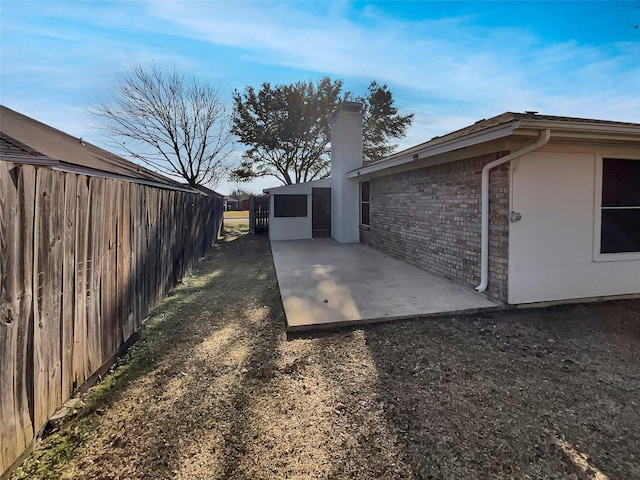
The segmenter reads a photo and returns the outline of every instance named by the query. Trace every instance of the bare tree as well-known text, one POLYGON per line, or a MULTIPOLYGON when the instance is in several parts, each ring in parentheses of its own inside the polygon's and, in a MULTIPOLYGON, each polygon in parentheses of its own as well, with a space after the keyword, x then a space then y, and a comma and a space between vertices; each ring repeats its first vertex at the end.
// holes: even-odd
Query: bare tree
POLYGON ((153 65, 147 69, 138 66, 118 81, 113 99, 101 104, 92 112, 99 117, 102 128, 109 133, 115 146, 133 159, 143 161, 162 173, 183 177, 190 186, 207 185, 214 187, 227 175, 229 167, 228 162, 233 140, 231 129, 231 117, 217 91, 208 83, 185 77, 175 71, 166 72, 153 65))

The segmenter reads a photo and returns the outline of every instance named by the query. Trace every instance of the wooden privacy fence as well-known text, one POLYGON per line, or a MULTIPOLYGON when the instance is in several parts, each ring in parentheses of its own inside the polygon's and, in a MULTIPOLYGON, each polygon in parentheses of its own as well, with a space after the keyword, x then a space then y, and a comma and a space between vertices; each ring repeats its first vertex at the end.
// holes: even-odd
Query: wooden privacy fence
POLYGON ((0 161, 0 474, 13 463, 60 405, 116 352, 139 328, 146 315, 210 247, 216 238, 222 219, 222 199, 201 194, 155 188, 125 181, 86 176, 0 161))

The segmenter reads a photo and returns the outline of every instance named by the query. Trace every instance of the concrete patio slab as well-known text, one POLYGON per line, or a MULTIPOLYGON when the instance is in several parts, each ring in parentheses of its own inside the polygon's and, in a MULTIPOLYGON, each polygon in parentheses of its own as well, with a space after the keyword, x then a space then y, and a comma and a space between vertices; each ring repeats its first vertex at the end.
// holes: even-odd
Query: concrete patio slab
POLYGON ((368 322, 492 308, 500 305, 479 294, 444 279, 432 275, 418 268, 393 258, 362 244, 341 244, 330 239, 272 241, 271 246, 277 277, 289 329, 294 330, 355 322, 368 322))

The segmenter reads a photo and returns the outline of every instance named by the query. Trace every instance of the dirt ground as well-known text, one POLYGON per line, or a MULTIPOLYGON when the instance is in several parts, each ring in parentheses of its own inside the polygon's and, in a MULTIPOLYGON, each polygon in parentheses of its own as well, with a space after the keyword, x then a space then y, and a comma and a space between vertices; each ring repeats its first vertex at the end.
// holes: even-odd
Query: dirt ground
POLYGON ((628 479, 640 477, 640 301, 634 300, 400 322, 286 337, 285 324, 267 238, 244 235, 247 227, 229 226, 224 239, 194 273, 152 313, 141 339, 110 377, 83 397, 84 406, 60 428, 51 431, 14 478, 123 479, 467 479, 511 478, 628 479))

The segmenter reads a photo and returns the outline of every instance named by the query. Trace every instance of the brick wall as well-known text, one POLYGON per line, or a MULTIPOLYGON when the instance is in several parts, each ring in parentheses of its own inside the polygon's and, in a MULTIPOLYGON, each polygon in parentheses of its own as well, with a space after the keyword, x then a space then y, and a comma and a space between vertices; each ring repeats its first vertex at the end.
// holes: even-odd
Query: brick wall
MULTIPOLYGON (((481 226, 481 170, 484 165, 509 153, 498 152, 451 163, 428 167, 371 179, 370 229, 361 229, 361 241, 383 252, 470 288, 475 288, 480 282, 481 226)), ((495 299, 506 302, 507 296, 508 225, 509 203, 509 167, 507 163, 491 171, 490 212, 489 287, 486 293, 495 299)))

